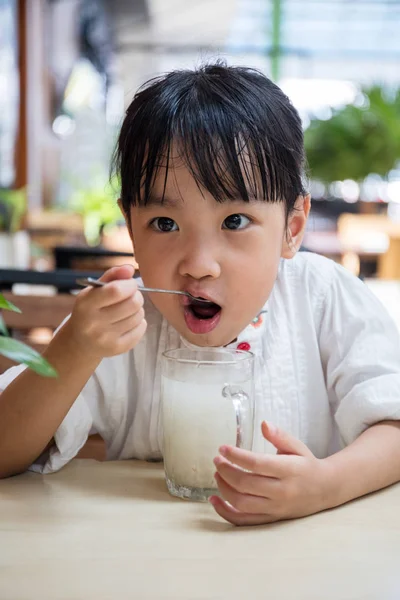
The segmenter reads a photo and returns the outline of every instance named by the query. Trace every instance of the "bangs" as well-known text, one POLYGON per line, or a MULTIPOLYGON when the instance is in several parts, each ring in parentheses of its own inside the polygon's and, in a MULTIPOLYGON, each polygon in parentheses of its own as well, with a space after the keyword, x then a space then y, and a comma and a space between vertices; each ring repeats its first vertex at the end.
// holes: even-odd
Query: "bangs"
MULTIPOLYGON (((230 90, 224 78, 206 76, 204 70, 176 72, 148 83, 135 97, 126 114, 114 159, 115 169, 119 172, 121 184, 121 199, 125 212, 129 214, 129 205, 145 205, 150 201, 155 180, 159 176, 163 177, 165 190, 169 170, 182 165, 188 169, 202 193, 206 190, 218 202, 239 199, 244 201, 259 200, 271 202, 285 201, 290 205, 303 190, 298 174, 303 158, 303 151, 297 152, 284 123, 265 102, 265 98, 256 87, 240 76, 230 90)), ((281 90, 259 73, 239 68, 259 83, 267 82, 285 98, 281 90)), ((218 69, 228 72, 229 68, 213 66, 218 69)))

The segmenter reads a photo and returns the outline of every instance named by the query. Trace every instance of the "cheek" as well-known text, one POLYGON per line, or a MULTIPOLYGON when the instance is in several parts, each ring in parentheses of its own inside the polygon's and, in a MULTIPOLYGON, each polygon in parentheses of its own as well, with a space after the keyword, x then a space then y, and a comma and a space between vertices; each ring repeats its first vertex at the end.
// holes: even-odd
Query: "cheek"
POLYGON ((275 282, 278 270, 276 265, 260 264, 251 269, 247 269, 245 273, 240 278, 239 286, 236 289, 236 296, 238 300, 237 305, 241 307, 246 306, 252 311, 265 303, 270 294, 275 282))
POLYGON ((283 245, 284 227, 278 227, 273 231, 269 231, 265 237, 262 250, 259 254, 261 264, 265 270, 265 273, 275 278, 278 270, 281 257, 282 257, 283 245))
POLYGON ((146 252, 141 255, 137 255, 136 259, 139 264, 139 268, 141 276, 145 282, 150 287, 166 287, 164 283, 162 283, 168 279, 168 261, 166 262, 161 259, 159 255, 154 255, 150 252, 146 252))
MULTIPOLYGON (((173 265, 167 251, 161 252, 155 247, 150 244, 140 248, 138 252, 135 251, 135 257, 139 265, 139 269, 140 275, 144 282, 149 287, 153 287, 169 289, 173 288, 174 284, 173 279, 173 265)), ((169 297, 159 293, 156 298, 164 302, 164 300, 169 297)))
POLYGON ((272 289, 276 279, 280 262, 282 246, 279 234, 275 231, 269 235, 261 234, 257 239, 253 239, 246 249, 241 252, 240 259, 237 255, 237 262, 234 270, 236 277, 239 281, 240 294, 242 301, 254 306, 258 306, 260 302, 264 303, 269 295, 272 289))
POLYGON ((272 272, 272 278, 278 267, 282 251, 282 234, 281 229, 277 227, 275 230, 271 228, 267 230, 261 229, 245 238, 243 238, 240 249, 235 258, 240 264, 241 273, 246 277, 254 277, 254 274, 258 272, 263 278, 267 276, 267 273, 272 272))
POLYGON ((133 237, 133 243, 136 261, 138 262, 141 275, 144 278, 150 275, 154 272, 160 270, 161 261, 160 258, 160 254, 155 245, 151 243, 150 237, 147 231, 143 231, 143 228, 137 226, 136 229, 133 225, 132 229, 133 237))
POLYGON ((171 315, 175 314, 177 304, 173 296, 166 294, 160 294, 154 293, 156 294, 151 294, 151 300, 154 305, 162 315, 166 317, 167 319, 171 320, 171 315))

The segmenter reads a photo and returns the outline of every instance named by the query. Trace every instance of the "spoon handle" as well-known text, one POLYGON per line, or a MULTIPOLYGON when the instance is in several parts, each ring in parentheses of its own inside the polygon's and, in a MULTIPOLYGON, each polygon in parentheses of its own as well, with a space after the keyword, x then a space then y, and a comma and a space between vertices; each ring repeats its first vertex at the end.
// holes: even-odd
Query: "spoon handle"
POLYGON ((138 290, 143 292, 147 292, 166 293, 181 295, 185 295, 183 296, 189 295, 185 292, 184 292, 176 290, 166 290, 157 288, 139 287, 138 286, 138 290))
MULTIPOLYGON (((78 285, 83 286, 101 287, 105 285, 105 283, 97 279, 89 277, 87 278, 77 279, 76 282, 78 285)), ((139 287, 137 288, 142 292, 150 292, 165 293, 169 293, 181 295, 189 295, 185 292, 176 290, 167 290, 155 288, 139 287)))
POLYGON ((101 287, 105 285, 105 283, 100 281, 100 280, 89 277, 87 278, 79 278, 76 280, 76 284, 83 287, 89 286, 94 287, 101 287))

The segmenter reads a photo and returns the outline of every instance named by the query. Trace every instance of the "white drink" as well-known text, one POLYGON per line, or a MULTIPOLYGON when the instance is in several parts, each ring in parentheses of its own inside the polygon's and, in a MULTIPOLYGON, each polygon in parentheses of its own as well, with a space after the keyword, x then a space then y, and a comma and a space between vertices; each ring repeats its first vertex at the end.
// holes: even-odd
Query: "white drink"
MULTIPOLYGON (((204 490, 216 488, 214 477, 215 467, 213 460, 218 454, 218 448, 223 444, 236 445, 237 433, 237 417, 233 402, 229 397, 223 397, 222 392, 225 384, 221 382, 199 381, 177 381, 163 376, 162 381, 164 444, 164 463, 168 484, 174 488, 189 488, 186 495, 191 498, 190 487, 204 490)), ((240 382, 240 388, 251 396, 251 381, 240 382)))

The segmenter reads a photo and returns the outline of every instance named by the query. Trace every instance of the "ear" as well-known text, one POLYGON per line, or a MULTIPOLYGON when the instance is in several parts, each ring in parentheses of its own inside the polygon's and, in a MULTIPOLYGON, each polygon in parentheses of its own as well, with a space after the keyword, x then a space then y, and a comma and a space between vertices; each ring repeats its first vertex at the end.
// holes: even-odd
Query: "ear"
POLYGON ((281 258, 289 259, 293 258, 300 248, 304 235, 307 222, 311 206, 311 195, 309 194, 303 196, 298 196, 294 207, 290 216, 289 217, 287 226, 285 230, 282 246, 281 258))
POLYGON ((130 217, 125 211, 122 204, 121 198, 119 198, 117 202, 125 221, 132 243, 133 243, 133 237, 131 225, 130 217))

